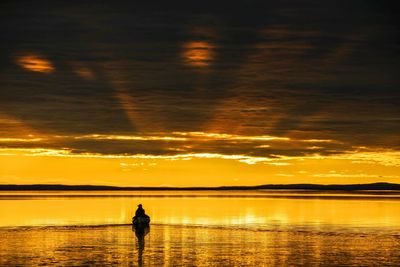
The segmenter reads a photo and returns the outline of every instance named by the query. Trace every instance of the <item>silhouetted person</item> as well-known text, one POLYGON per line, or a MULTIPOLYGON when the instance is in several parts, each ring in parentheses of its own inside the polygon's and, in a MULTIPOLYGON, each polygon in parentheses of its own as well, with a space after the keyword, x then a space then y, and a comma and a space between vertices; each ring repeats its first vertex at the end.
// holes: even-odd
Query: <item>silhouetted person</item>
POLYGON ((138 220, 142 219, 142 222, 144 222, 143 219, 147 221, 147 223, 150 222, 150 218, 149 216, 145 214, 145 210, 143 209, 142 204, 139 204, 137 209, 135 213, 135 216, 133 218, 133 222, 138 220))
POLYGON ((145 216, 145 211, 142 207, 142 204, 139 204, 137 209, 135 213, 135 217, 145 217, 146 215, 145 216))
POLYGON ((137 209, 135 213, 135 215, 132 219, 132 223, 135 225, 142 224, 149 224, 150 220, 150 218, 149 216, 145 214, 145 210, 143 209, 142 204, 139 204, 137 209))
POLYGON ((142 204, 139 204, 134 216, 132 219, 132 230, 134 231, 138 241, 138 266, 142 266, 143 262, 142 259, 142 255, 145 245, 145 236, 149 233, 150 229, 149 222, 150 224, 150 218, 149 216, 145 214, 145 210, 143 209, 142 204))

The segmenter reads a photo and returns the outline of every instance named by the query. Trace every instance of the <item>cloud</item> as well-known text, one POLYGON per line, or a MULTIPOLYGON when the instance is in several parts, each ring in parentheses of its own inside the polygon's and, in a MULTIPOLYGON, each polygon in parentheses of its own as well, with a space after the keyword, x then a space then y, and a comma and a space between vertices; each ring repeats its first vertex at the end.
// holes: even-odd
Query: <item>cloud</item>
POLYGON ((200 67, 200 68, 209 66, 214 59, 215 55, 214 48, 215 50, 215 46, 207 42, 203 41, 192 41, 185 44, 184 43, 183 49, 182 56, 185 63, 191 66, 196 67, 200 67))
POLYGON ((44 138, 0 138, 1 151, 0 155, 50 156, 63 157, 125 158, 146 159, 187 160, 194 158, 205 159, 221 159, 239 161, 250 165, 259 163, 280 166, 287 166, 303 160, 345 160, 353 163, 370 164, 376 164, 384 166, 400 167, 400 154, 398 150, 367 147, 356 147, 332 140, 299 140, 287 138, 275 138, 271 136, 241 136, 237 135, 191 132, 179 132, 168 135, 161 133, 154 135, 123 136, 115 135, 101 135, 97 134, 77 136, 48 136, 44 138), (317 146, 308 147, 314 142, 318 144, 322 142, 325 147, 317 146))
POLYGON ((44 140, 41 138, 15 138, 9 137, 11 138, 0 138, 0 143, 4 143, 8 144, 13 143, 18 143, 35 142, 39 142, 44 140))
POLYGON ((53 64, 49 61, 42 57, 34 54, 29 54, 27 55, 23 55, 19 56, 16 60, 16 63, 23 68, 30 71, 45 73, 50 73, 54 71, 55 70, 53 64))
POLYGON ((363 161, 371 160, 383 164, 397 164, 391 153, 400 150, 400 97, 398 73, 399 63, 395 25, 381 16, 379 9, 363 1, 357 1, 344 5, 303 0, 295 3, 256 1, 246 3, 220 3, 205 1, 200 4, 162 3, 155 7, 146 3, 124 3, 58 4, 43 1, 44 5, 26 2, 23 9, 18 1, 10 1, 2 12, 1 32, 3 38, 0 79, 0 144, 3 148, 28 149, 44 149, 49 153, 79 155, 141 155, 167 157, 191 155, 226 158, 251 163, 289 164, 281 158, 323 157, 339 157, 363 161), (357 146, 366 146, 370 151, 357 151, 357 146))
POLYGON ((220 154, 227 158, 231 155, 240 155, 240 160, 250 162, 246 157, 254 158, 253 162, 262 161, 263 158, 272 158, 276 155, 293 156, 300 156, 307 155, 311 153, 318 153, 325 155, 336 153, 340 153, 349 149, 349 145, 332 140, 314 139, 298 139, 267 135, 240 135, 224 133, 189 132, 174 132, 168 133, 156 132, 154 133, 139 133, 135 135, 110 135, 100 134, 78 135, 43 135, 39 137, 31 136, 20 138, 4 137, 0 138, 0 145, 5 148, 20 148, 67 149, 74 153, 79 153, 121 155, 134 155, 138 154, 149 155, 165 155, 188 154, 209 155, 220 154))

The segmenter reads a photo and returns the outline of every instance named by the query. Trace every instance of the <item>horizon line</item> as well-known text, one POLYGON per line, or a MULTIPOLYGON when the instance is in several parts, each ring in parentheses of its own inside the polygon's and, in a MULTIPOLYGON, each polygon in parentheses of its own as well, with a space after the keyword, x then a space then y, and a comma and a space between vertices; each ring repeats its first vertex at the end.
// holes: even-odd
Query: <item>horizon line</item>
POLYGON ((76 185, 60 184, 0 184, 0 191, 6 191, 19 190, 24 191, 31 190, 46 191, 65 190, 88 191, 98 191, 102 190, 107 191, 136 190, 161 190, 205 190, 256 190, 260 189, 271 190, 275 189, 310 190, 387 190, 400 190, 400 184, 396 183, 382 182, 374 182, 376 183, 352 184, 319 184, 307 183, 285 184, 271 184, 253 185, 245 186, 247 185, 229 186, 188 186, 184 187, 174 186, 124 186, 102 185, 74 184, 76 185))

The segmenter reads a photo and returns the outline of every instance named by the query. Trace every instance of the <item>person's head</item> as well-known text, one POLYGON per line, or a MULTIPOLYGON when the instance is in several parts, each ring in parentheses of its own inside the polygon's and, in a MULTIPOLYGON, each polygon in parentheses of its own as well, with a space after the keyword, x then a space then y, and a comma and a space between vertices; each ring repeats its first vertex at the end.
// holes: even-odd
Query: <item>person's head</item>
POLYGON ((141 208, 142 208, 142 204, 139 204, 138 207, 141 208))

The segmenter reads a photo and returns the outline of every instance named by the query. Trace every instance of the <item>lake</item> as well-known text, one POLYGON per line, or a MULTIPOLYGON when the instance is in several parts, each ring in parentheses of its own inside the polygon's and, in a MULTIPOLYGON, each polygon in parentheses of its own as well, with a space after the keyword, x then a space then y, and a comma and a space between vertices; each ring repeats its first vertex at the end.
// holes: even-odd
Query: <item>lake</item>
POLYGON ((285 191, 128 191, 106 192, 97 191, 19 192, 0 192, 0 266, 78 266, 87 265, 158 266, 290 266, 330 266, 335 265, 358 266, 400 266, 400 194, 391 192, 381 193, 371 192, 351 193, 341 192, 285 191), (152 219, 150 231, 142 241, 138 240, 130 223, 136 207, 140 202, 152 219))

